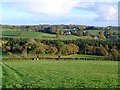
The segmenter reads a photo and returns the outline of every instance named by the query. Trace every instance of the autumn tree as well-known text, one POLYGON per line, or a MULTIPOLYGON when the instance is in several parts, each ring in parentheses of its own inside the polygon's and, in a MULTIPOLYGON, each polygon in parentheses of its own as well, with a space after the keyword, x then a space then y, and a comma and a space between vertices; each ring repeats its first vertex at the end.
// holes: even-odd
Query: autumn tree
POLYGON ((105 37, 103 32, 99 32, 99 39, 102 40, 106 40, 106 37, 105 37))
POLYGON ((67 46, 67 50, 68 54, 74 54, 78 52, 79 52, 79 47, 76 45, 72 43, 69 43, 67 46))
POLYGON ((118 50, 114 49, 111 49, 111 53, 113 58, 115 59, 118 58, 118 50))
POLYGON ((46 52, 46 53, 51 54, 56 54, 58 51, 56 47, 54 46, 48 46, 46 52))
POLYGON ((96 47, 96 55, 107 56, 108 56, 108 52, 107 51, 104 47, 100 46, 101 47, 96 47))
POLYGON ((87 44, 85 44, 85 53, 88 54, 93 54, 94 52, 94 47, 87 44))

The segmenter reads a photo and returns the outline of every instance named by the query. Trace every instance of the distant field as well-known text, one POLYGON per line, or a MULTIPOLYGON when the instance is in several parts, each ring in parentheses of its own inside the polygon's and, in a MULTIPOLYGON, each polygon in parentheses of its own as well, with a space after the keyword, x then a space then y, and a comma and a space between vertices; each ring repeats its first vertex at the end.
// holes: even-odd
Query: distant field
POLYGON ((2 67, 3 77, 2 84, 3 88, 27 88, 25 87, 30 88, 113 88, 117 87, 118 83, 118 62, 110 61, 82 61, 84 60, 79 61, 73 60, 75 61, 63 60, 44 60, 34 61, 30 60, 24 61, 20 60, 22 61, 4 61, 1 63, 0 64, 2 67))
POLYGON ((20 38, 18 37, 27 38, 37 38, 42 39, 55 40, 56 39, 67 40, 80 39, 78 38, 85 39, 92 39, 92 38, 88 36, 84 36, 80 37, 73 35, 60 35, 59 39, 58 37, 57 39, 55 34, 49 34, 40 32, 26 31, 22 31, 23 35, 21 36, 19 35, 20 31, 14 30, 9 29, 11 30, 6 29, 8 30, 3 30, 2 33, 2 37, 16 37, 20 38))
MULTIPOLYGON (((87 30, 91 33, 97 35, 100 33, 98 32, 103 32, 103 30, 87 30)), ((116 32, 114 33, 118 33, 118 30, 111 30, 111 33, 116 32)))
MULTIPOLYGON (((20 38, 18 37, 27 38, 35 38, 44 39, 53 40, 58 39, 64 40, 62 39, 67 40, 80 39, 78 38, 85 39, 93 39, 91 37, 87 36, 81 36, 81 37, 73 35, 60 35, 60 37, 58 38, 57 39, 55 34, 51 34, 39 32, 27 31, 22 31, 23 35, 21 36, 19 35, 20 31, 15 29, 16 30, 9 29, 5 29, 3 30, 2 31, 2 37, 16 37, 20 38)), ((102 30, 87 30, 91 33, 96 35, 100 34, 98 33, 104 30, 102 30)), ((118 30, 111 30, 112 34, 114 32, 118 33, 118 30)))

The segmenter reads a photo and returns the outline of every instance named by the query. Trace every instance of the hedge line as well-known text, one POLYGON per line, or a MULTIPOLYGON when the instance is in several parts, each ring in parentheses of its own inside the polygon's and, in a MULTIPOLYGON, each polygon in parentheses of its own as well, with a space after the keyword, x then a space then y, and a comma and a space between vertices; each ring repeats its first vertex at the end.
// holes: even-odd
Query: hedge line
POLYGON ((119 59, 107 58, 66 58, 52 57, 39 57, 37 58, 32 57, 28 58, 2 58, 3 62, 5 60, 37 60, 38 59, 39 60, 44 59, 42 60, 47 59, 60 60, 104 60, 115 61, 119 61, 119 59))

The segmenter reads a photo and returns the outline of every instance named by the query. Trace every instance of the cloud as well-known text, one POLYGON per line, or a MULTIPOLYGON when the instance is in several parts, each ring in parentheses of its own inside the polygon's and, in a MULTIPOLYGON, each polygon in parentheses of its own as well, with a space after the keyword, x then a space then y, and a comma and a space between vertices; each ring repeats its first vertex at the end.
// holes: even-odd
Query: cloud
POLYGON ((31 0, 28 2, 14 2, 12 3, 12 7, 13 7, 18 10, 26 11, 39 14, 56 15, 60 15, 69 13, 73 8, 74 7, 78 4, 79 0, 51 0, 53 1, 49 0, 31 0))
POLYGON ((105 21, 117 21, 118 17, 118 10, 117 12, 118 8, 117 10, 117 5, 111 4, 113 3, 107 3, 109 4, 105 3, 107 4, 101 4, 100 2, 100 6, 99 4, 96 10, 99 16, 98 17, 96 20, 100 21, 104 20, 105 21))
MULTIPOLYGON (((22 12, 20 11, 34 14, 38 14, 39 16, 43 15, 44 16, 45 14, 45 18, 47 16, 53 16, 51 17, 59 16, 63 16, 68 15, 68 16, 73 13, 72 10, 74 9, 78 9, 78 11, 81 10, 86 10, 90 12, 94 12, 97 13, 97 18, 96 16, 94 17, 96 21, 116 21, 117 19, 117 9, 116 4, 113 3, 116 1, 117 3, 117 0, 102 0, 98 1, 100 0, 22 0, 18 1, 14 0, 4 0, 4 2, 8 2, 9 3, 10 1, 11 7, 11 8, 17 11, 22 12)), ((77 16, 83 15, 82 14, 82 12, 79 12, 77 16)), ((89 14, 90 13, 86 14, 89 15, 89 14)))
POLYGON ((89 2, 91 3, 85 2, 80 2, 78 7, 77 8, 90 11, 95 12, 98 14, 98 17, 94 20, 99 21, 117 21, 118 17, 118 10, 117 12, 118 8, 117 10, 118 6, 117 8, 117 3, 113 2, 89 2))
POLYGON ((97 7, 93 7, 94 5, 96 2, 111 2, 114 0, 100 0, 102 1, 96 0, 29 0, 21 1, 23 0, 16 2, 18 1, 12 0, 3 0, 7 2, 12 2, 12 7, 15 9, 19 10, 26 11, 39 14, 55 15, 59 15, 66 14, 70 13, 71 10, 76 7, 80 7, 82 9, 87 9, 91 11, 90 9, 93 8, 91 7, 95 8, 97 7))
MULTIPOLYGON (((74 1, 87 2, 119 2, 119 0, 72 0, 74 1)), ((34 2, 32 1, 36 2, 40 2, 42 0, 18 0, 20 1, 16 0, 1 0, 1 2, 34 2)), ((51 1, 53 2, 54 0, 51 1)), ((66 0, 64 0, 64 1, 65 1, 66 0)))

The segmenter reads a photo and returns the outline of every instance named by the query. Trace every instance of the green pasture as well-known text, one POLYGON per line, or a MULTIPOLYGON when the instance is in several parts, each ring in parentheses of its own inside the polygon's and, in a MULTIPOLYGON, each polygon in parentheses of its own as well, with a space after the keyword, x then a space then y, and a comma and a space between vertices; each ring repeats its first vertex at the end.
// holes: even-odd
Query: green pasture
POLYGON ((11 30, 2 30, 2 37, 11 37, 15 38, 13 37, 17 38, 21 38, 19 37, 24 38, 35 38, 44 39, 48 40, 46 39, 50 40, 54 40, 58 39, 63 40, 67 40, 80 39, 78 38, 85 39, 93 39, 91 37, 87 36, 83 36, 81 37, 73 35, 60 35, 59 39, 58 37, 57 39, 55 34, 51 34, 39 32, 29 31, 22 31, 22 33, 21 37, 20 34, 21 32, 18 30, 13 30, 9 29, 11 30))
MULTIPOLYGON (((100 31, 101 32, 105 32, 102 30, 89 30, 87 31, 93 34, 98 35, 100 31)), ((113 32, 118 33, 118 30, 111 30, 111 33, 115 33, 113 32)))
POLYGON ((0 64, 0 88, 2 88, 2 70, 1 61, 0 64))
POLYGON ((5 88, 116 88, 118 84, 118 62, 116 61, 93 61, 75 60, 71 61, 67 60, 37 60, 39 61, 29 60, 25 61, 20 60, 20 61, 15 60, 13 61, 4 61, 1 63, 0 64, 2 67, 2 87, 5 88))

